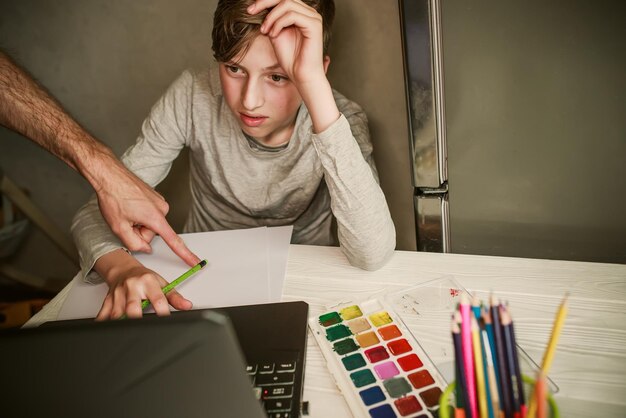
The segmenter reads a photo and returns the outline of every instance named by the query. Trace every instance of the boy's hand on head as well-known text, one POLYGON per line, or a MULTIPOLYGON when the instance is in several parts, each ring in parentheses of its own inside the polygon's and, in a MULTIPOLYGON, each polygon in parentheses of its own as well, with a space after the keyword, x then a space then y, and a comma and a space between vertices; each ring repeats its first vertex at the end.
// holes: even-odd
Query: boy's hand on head
POLYGON ((261 32, 269 37, 274 48, 279 64, 299 89, 302 84, 314 83, 325 77, 323 47, 323 33, 322 18, 316 10, 298 0, 256 0, 248 9, 249 14, 255 14, 263 10, 273 8, 266 17, 261 27, 261 32))
POLYGON ((251 14, 255 14, 267 9, 273 8, 267 14, 261 27, 261 33, 268 36, 279 64, 298 91, 310 114, 314 133, 319 133, 325 130, 341 116, 334 100, 332 89, 326 75, 326 69, 330 61, 324 54, 324 33, 322 17, 315 9, 305 4, 300 0, 257 0, 246 10, 251 14))
POLYGON ((143 300, 149 300, 158 316, 170 315, 169 305, 178 310, 188 310, 192 308, 192 303, 175 290, 170 291, 166 296, 161 290, 169 283, 155 272, 145 267, 131 256, 122 250, 118 250, 105 255, 99 259, 94 267, 105 279, 109 287, 109 291, 95 320, 118 319, 125 313, 129 318, 137 318, 142 316, 141 304, 143 300))
POLYGON ((174 231, 165 218, 169 208, 164 198, 148 185, 129 171, 120 163, 116 161, 108 165, 107 171, 96 191, 99 207, 105 220, 127 248, 133 251, 151 252, 150 243, 155 234, 159 234, 170 248, 184 261, 191 266, 196 264, 201 260, 187 248, 184 242, 174 231))

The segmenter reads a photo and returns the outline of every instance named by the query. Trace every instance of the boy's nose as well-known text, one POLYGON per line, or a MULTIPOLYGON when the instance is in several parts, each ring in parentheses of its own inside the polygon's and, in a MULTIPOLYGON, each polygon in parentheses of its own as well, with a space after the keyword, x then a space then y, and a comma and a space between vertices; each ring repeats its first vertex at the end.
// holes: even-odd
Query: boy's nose
POLYGON ((249 79, 244 88, 242 99, 242 104, 246 110, 253 110, 262 106, 264 100, 263 95, 262 84, 253 80, 249 79))

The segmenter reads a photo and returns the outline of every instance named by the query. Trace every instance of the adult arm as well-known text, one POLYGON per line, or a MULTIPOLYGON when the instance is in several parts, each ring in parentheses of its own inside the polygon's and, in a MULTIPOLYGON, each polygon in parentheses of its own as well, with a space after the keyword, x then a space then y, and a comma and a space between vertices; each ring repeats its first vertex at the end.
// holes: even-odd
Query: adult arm
MULTIPOLYGON (((101 278, 107 283, 109 290, 97 319, 115 318, 125 313, 130 317, 141 316, 141 299, 149 299, 158 315, 169 314, 168 303, 177 309, 190 309, 191 303, 173 291, 167 294, 167 301, 160 289, 167 283, 161 276, 145 267, 123 249, 122 243, 113 235, 99 212, 95 198, 91 200, 77 212, 72 227, 72 231, 79 253, 82 272, 87 281, 93 282, 101 278), (91 275, 92 269, 100 276, 91 275)), ((135 145, 128 149, 121 158, 125 165, 143 181, 154 187, 166 177, 174 160, 189 140, 192 129, 191 114, 193 83, 193 76, 188 72, 184 72, 170 87, 154 106, 142 126, 141 133, 135 145)))
POLYGON ((163 197, 135 175, 127 170, 110 149, 90 135, 72 118, 61 107, 50 95, 6 55, 0 51, 0 123, 30 139, 60 159, 83 176, 95 190, 100 211, 112 230, 122 241, 126 247, 134 251, 151 252, 150 241, 154 233, 160 234, 170 248, 189 265, 195 265, 200 260, 186 246, 183 241, 173 230, 164 217, 170 208, 163 197))

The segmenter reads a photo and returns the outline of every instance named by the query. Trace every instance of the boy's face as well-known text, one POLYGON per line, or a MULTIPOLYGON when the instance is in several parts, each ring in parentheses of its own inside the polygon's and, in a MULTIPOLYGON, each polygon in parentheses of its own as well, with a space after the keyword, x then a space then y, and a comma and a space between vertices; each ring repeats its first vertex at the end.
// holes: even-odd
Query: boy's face
POLYGON ((272 46, 268 37, 260 34, 252 42, 247 52, 243 57, 237 56, 234 62, 219 63, 219 70, 220 78, 225 101, 237 119, 242 130, 248 135, 268 146, 276 146, 287 142, 292 134, 297 112, 302 100, 294 84, 287 78, 285 73, 279 65, 272 46))

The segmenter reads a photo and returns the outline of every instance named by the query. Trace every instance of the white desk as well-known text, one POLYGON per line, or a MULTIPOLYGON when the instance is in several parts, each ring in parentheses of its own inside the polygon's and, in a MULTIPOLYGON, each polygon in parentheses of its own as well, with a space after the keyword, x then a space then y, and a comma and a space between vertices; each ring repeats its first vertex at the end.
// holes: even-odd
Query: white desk
MULTIPOLYGON (((287 273, 283 295, 283 300, 306 300, 310 305, 311 316, 323 313, 326 305, 355 294, 364 298, 379 291, 398 289, 451 274, 468 290, 485 291, 493 290, 500 298, 510 301, 512 307, 525 306, 529 309, 513 309, 518 342, 535 360, 540 361, 549 336, 555 312, 565 292, 570 292, 569 311, 550 375, 561 390, 556 397, 563 417, 626 417, 626 265, 575 262, 397 251, 385 267, 375 272, 367 272, 350 266, 338 248, 291 245, 287 273)), ((349 410, 326 368, 322 355, 311 334, 308 345, 304 400, 310 401, 311 417, 351 417, 349 410)), ((30 321, 31 325, 55 319, 68 291, 67 287, 30 321)))

